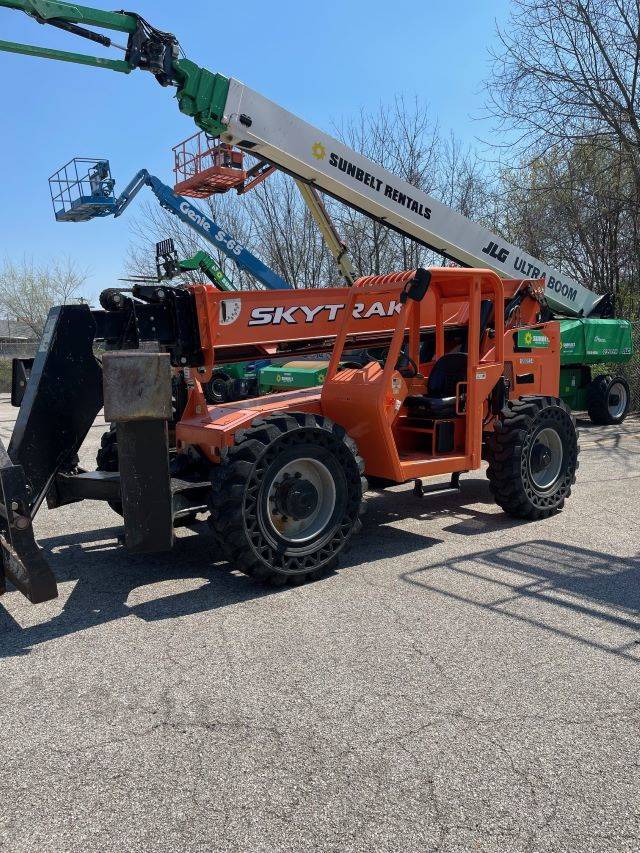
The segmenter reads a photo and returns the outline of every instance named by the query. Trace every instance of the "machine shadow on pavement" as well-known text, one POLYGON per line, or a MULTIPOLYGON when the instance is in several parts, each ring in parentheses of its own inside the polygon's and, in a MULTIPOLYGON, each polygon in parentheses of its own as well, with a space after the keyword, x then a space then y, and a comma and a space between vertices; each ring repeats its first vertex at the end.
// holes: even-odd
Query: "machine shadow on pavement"
POLYGON ((638 583, 640 559, 627 559, 566 544, 535 540, 504 547, 480 551, 433 564, 401 575, 403 581, 428 593, 554 634, 558 637, 617 656, 636 664, 640 663, 640 587, 638 583))
MULTIPOLYGON (((529 522, 506 515, 497 506, 490 490, 487 477, 461 477, 460 490, 426 491, 423 497, 417 497, 410 488, 402 487, 394 489, 392 495, 388 492, 369 492, 367 499, 367 511, 364 517, 365 526, 369 527, 367 538, 376 534, 378 526, 387 524, 394 519, 400 520, 412 518, 418 521, 433 521, 451 518, 453 523, 443 530, 463 535, 475 535, 518 527, 529 522), (491 508, 487 511, 480 509, 479 505, 486 505, 491 508)), ((380 532, 383 539, 389 529, 383 526, 380 532)), ((359 546, 354 542, 354 551, 359 546)), ((443 540, 434 540, 434 544, 443 540)))
MULTIPOLYGON (((172 552, 154 555, 134 556, 116 543, 123 528, 115 526, 109 528, 42 538, 40 542, 60 584, 77 581, 61 612, 50 620, 22 628, 0 604, 0 657, 27 653, 32 646, 125 617, 134 616, 147 621, 170 619, 227 606, 278 593, 277 589, 259 584, 212 557, 213 544, 205 522, 178 536, 172 552), (163 590, 173 582, 189 587, 183 591, 164 594, 163 590), (144 602, 134 603, 145 587, 149 587, 144 602), (193 580, 201 582, 194 589, 193 580)), ((471 532, 480 533, 487 529, 503 529, 520 523, 496 511, 485 478, 462 479, 462 490, 415 497, 411 488, 397 488, 392 492, 371 492, 368 497, 368 511, 364 517, 365 529, 342 559, 339 571, 372 559, 388 559, 427 549, 443 541, 427 534, 408 531, 390 525, 395 521, 414 518, 419 521, 466 517, 452 526, 477 525, 471 532), (484 503, 493 505, 493 512, 482 512, 476 506, 484 503)), ((455 532, 468 533, 464 528, 455 532)))

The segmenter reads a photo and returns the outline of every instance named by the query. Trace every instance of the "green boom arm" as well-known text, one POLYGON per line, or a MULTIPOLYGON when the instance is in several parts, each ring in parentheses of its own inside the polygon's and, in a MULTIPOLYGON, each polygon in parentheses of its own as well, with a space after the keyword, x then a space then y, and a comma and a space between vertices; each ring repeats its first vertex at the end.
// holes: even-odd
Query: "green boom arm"
POLYGON ((205 251, 199 251, 191 258, 179 261, 178 264, 180 271, 185 272, 199 270, 203 272, 215 286, 224 291, 233 291, 235 289, 223 271, 213 259, 205 251))
MULTIPOLYGON (((94 26, 105 29, 128 33, 135 32, 137 25, 135 16, 119 13, 112 13, 81 6, 47 0, 23 0, 19 3, 14 0, 0 0, 0 7, 23 11, 41 24, 48 23, 83 36, 109 47, 112 43, 108 37, 85 30, 85 26, 94 26)), ((0 40, 0 50, 104 68, 128 74, 133 68, 127 61, 109 59, 0 40)))
POLYGON ((100 28, 130 33, 135 31, 137 25, 136 16, 120 12, 108 12, 65 2, 54 2, 54 0, 0 0, 0 6, 25 12, 40 22, 45 23, 55 20, 88 26, 96 26, 100 28))
POLYGON ((0 50, 104 68, 126 74, 137 68, 150 71, 163 86, 174 85, 180 110, 192 118, 199 127, 215 137, 225 130, 223 116, 229 85, 228 78, 211 72, 186 59, 179 58, 179 45, 174 35, 157 30, 135 13, 107 12, 80 5, 50 0, 0 0, 0 7, 23 11, 39 23, 52 25, 107 47, 116 46, 109 38, 86 27, 93 27, 127 33, 128 37, 124 60, 116 60, 0 40, 0 50))

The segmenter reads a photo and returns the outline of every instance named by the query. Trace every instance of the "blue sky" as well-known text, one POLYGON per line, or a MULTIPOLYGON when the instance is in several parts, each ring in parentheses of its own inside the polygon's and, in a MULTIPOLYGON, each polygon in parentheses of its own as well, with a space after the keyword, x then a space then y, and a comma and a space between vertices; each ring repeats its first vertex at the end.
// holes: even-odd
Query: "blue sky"
MULTIPOLYGON (((187 56, 212 70, 236 77, 305 119, 326 130, 364 108, 372 108, 401 94, 423 98, 441 129, 471 143, 489 132, 486 124, 478 120, 496 22, 505 20, 509 7, 507 0, 457 0, 456 4, 418 0, 360 0, 265 3, 245 0, 234 15, 232 4, 139 0, 130 5, 157 27, 176 33, 187 56)), ((74 155, 109 157, 120 191, 141 166, 171 183, 171 146, 197 130, 190 120, 180 114, 169 89, 161 89, 149 75, 138 72, 127 75, 0 52, 2 127, 0 169, 0 257, 20 258, 25 253, 42 263, 55 256, 71 255, 91 271, 86 291, 93 296, 123 273, 133 207, 120 218, 73 225, 54 222, 46 178, 74 155)), ((91 43, 36 24, 21 13, 0 9, 3 39, 99 53, 91 43)))

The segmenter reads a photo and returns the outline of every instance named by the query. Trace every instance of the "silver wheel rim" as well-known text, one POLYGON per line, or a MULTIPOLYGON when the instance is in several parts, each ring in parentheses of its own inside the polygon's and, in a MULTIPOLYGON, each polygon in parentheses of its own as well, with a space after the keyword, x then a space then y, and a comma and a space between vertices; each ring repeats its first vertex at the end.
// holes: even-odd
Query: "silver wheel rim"
POLYGON ((266 518, 274 532, 279 536, 297 544, 305 543, 317 536, 325 529, 333 515, 336 502, 336 490, 333 476, 327 467, 317 459, 309 458, 300 458, 290 462, 279 470, 271 482, 267 496, 266 518), (312 484, 318 494, 317 507, 307 518, 296 519, 286 515, 278 507, 276 498, 278 490, 288 478, 303 479, 312 484))
POLYGON ((544 490, 551 488, 557 480, 561 472, 564 453, 561 437, 555 429, 548 427, 541 430, 536 436, 529 454, 529 464, 532 480, 537 489, 544 490), (533 461, 541 452, 549 456, 549 462, 534 472, 533 468, 533 461))
POLYGON ((613 382, 610 387, 608 393, 607 404, 609 413, 612 418, 618 418, 624 413, 627 403, 627 392, 625 386, 619 382, 613 382))

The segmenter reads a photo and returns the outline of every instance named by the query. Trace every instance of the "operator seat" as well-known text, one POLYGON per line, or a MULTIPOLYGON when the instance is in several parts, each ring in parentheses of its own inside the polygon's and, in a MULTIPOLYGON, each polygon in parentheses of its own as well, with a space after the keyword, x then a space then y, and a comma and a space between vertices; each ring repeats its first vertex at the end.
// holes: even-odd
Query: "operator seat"
POLYGON ((415 413, 436 419, 455 417, 456 411, 456 385, 467 380, 467 353, 458 352, 444 354, 435 363, 428 377, 426 395, 410 395, 406 397, 404 403, 411 410, 420 410, 415 413))
MULTIPOLYGON (((410 395, 405 398, 405 405, 412 410, 416 409, 418 414, 435 419, 450 418, 456 416, 456 385, 467 380, 467 353, 461 352, 451 352, 443 355, 435 363, 429 375, 427 383, 427 393, 423 395, 410 395)), ((480 341, 482 341, 488 327, 493 311, 493 302, 489 300, 482 300, 480 307, 480 341)))

